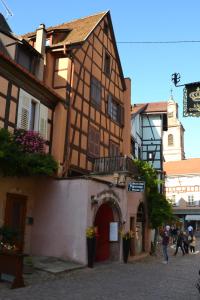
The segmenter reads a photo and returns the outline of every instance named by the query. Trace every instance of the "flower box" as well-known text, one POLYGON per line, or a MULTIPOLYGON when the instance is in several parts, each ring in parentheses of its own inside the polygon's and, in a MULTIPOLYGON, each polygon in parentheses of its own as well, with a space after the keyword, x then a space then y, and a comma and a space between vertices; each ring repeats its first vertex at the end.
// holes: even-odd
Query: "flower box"
POLYGON ((17 288, 24 287, 23 272, 23 259, 25 255, 24 254, 13 251, 7 251, 3 250, 5 251, 0 251, 0 280, 1 278, 1 274, 3 273, 8 274, 14 276, 14 279, 11 287, 12 289, 17 288))

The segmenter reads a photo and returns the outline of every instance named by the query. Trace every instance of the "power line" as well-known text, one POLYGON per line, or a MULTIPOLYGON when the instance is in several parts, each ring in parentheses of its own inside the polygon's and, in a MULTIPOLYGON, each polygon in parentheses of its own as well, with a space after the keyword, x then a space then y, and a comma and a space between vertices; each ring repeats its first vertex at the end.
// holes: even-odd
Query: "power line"
POLYGON ((121 44, 171 44, 186 43, 200 43, 200 40, 190 40, 192 41, 187 40, 183 40, 181 41, 119 41, 116 43, 121 44))

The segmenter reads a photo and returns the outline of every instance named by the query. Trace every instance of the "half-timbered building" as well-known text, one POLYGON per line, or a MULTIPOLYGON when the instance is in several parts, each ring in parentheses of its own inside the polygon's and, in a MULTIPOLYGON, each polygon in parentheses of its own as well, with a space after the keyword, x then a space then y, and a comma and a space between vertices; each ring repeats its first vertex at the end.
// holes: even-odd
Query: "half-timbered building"
MULTIPOLYGON (((42 23, 35 32, 22 35, 21 40, 35 53, 39 53, 38 71, 31 75, 30 70, 26 71, 17 62, 16 69, 23 69, 22 74, 28 74, 27 78, 43 87, 40 98, 37 92, 37 88, 33 91, 29 86, 21 92, 22 98, 29 99, 28 104, 32 105, 32 98, 37 112, 38 101, 48 107, 48 123, 47 147, 59 163, 59 170, 57 179, 49 179, 45 178, 35 181, 31 197, 35 199, 32 212, 33 221, 29 233, 29 250, 32 254, 65 257, 84 263, 86 262, 86 242, 85 233, 86 227, 93 225, 98 226, 99 236, 96 259, 100 261, 109 259, 118 260, 122 258, 121 243, 118 229, 131 230, 135 231, 137 223, 140 228, 137 232, 131 246, 131 255, 139 254, 149 250, 147 212, 144 193, 126 191, 127 182, 133 180, 137 175, 137 171, 130 157, 130 97, 131 83, 130 79, 124 77, 116 44, 110 13, 106 12, 47 28, 42 23), (52 95, 53 100, 44 93, 43 89, 52 95), (29 98, 26 93, 31 94, 29 98)), ((9 186, 9 190, 27 197, 27 190, 18 182, 9 186)), ((16 108, 16 115, 20 114, 21 109, 19 104, 16 108)), ((15 122, 16 126, 20 125, 19 116, 15 122)), ((7 117, 3 116, 4 125, 7 117)), ((6 194, 7 187, 4 191, 3 198, 6 194)), ((14 84, 19 87, 18 81, 14 84)), ((1 96, 6 97, 2 91, 1 96)), ((34 108, 31 106, 30 113, 34 108)))

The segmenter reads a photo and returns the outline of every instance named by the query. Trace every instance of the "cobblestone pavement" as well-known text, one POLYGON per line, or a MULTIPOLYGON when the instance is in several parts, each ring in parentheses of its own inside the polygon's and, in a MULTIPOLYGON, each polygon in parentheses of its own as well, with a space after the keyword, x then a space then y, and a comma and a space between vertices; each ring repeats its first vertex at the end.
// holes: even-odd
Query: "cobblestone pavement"
POLYGON ((152 257, 148 257, 142 260, 133 262, 127 264, 117 263, 112 263, 96 264, 94 269, 83 269, 53 277, 44 278, 38 277, 41 282, 34 281, 32 285, 23 288, 12 290, 5 288, 0 289, 0 300, 10 300, 14 299, 19 300, 72 300, 101 300, 123 299, 130 300, 163 300, 167 299, 172 300, 195 300, 200 299, 200 296, 195 286, 198 276, 198 271, 200 268, 200 252, 183 256, 179 251, 176 257, 172 255, 174 250, 170 247, 170 259, 169 264, 162 264, 162 256, 152 257))

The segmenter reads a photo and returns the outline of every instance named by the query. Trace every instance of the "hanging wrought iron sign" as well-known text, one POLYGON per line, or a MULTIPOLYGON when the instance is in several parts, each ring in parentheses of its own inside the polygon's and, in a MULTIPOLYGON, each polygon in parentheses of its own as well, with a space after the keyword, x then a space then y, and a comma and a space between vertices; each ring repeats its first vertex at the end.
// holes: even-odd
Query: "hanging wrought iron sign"
POLYGON ((196 117, 200 117, 200 82, 194 82, 196 83, 186 84, 185 85, 183 99, 183 115, 187 117, 188 116, 196 117))

